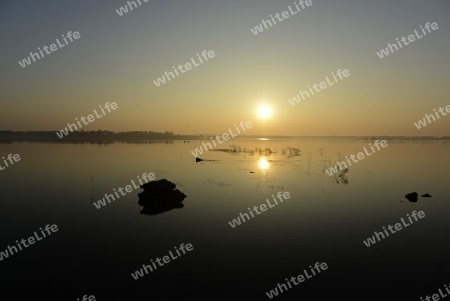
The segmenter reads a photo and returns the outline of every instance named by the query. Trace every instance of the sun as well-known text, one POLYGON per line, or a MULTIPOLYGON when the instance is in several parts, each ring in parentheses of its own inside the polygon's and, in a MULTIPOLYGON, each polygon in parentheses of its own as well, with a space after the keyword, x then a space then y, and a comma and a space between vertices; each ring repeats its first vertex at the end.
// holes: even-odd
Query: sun
POLYGON ((269 118, 270 117, 272 112, 271 108, 267 105, 260 105, 258 109, 258 114, 260 118, 265 119, 269 118))

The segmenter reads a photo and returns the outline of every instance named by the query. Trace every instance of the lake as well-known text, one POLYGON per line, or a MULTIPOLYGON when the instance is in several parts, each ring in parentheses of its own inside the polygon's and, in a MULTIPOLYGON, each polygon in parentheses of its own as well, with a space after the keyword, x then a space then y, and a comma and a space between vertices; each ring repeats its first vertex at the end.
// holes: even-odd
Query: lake
POLYGON ((324 170, 335 165, 337 160, 361 152, 373 140, 249 140, 233 139, 199 156, 205 161, 196 162, 191 152, 201 145, 202 141, 172 141, 145 143, 85 144, 31 143, 0 144, 0 155, 19 154, 22 160, 0 171, 1 219, 1 252, 21 239, 27 239, 46 225, 57 224, 58 231, 0 262, 2 289, 5 293, 11 291, 18 301, 32 293, 34 297, 47 296, 68 300, 94 295, 97 300, 176 300, 189 297, 218 300, 243 299, 268 300, 266 293, 293 276, 297 276, 317 262, 325 262, 328 268, 317 275, 289 289, 276 298, 287 300, 323 300, 324 296, 339 300, 415 300, 433 294, 450 282, 448 273, 450 246, 447 238, 450 191, 450 143, 442 141, 388 141, 388 146, 349 167, 343 174, 330 176, 324 170), (176 184, 178 189, 186 195, 183 207, 156 214, 145 211, 138 203, 138 188, 97 210, 93 203, 144 174, 153 173, 157 179, 166 179, 176 184), (415 211, 424 211, 425 217, 369 247, 362 242, 415 211), (136 280, 130 275, 157 258, 161 258, 182 244, 192 244, 192 250, 136 280), (234 227, 228 223, 274 196, 279 192, 289 192, 290 198, 234 227), (412 191, 419 194, 418 202, 411 202, 404 196, 412 191), (431 198, 419 197, 426 193, 432 194, 431 198))

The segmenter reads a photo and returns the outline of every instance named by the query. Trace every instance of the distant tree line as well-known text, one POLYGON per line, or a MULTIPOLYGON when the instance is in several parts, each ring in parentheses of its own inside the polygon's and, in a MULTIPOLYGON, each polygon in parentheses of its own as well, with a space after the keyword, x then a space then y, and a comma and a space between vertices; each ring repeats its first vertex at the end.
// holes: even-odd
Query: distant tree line
POLYGON ((192 135, 178 135, 168 131, 163 132, 145 131, 114 132, 105 130, 91 131, 79 130, 81 131, 77 131, 71 132, 66 136, 60 139, 57 135, 55 131, 0 131, 0 143, 7 143, 23 141, 48 142, 57 142, 61 143, 68 142, 74 143, 75 142, 112 143, 116 141, 133 141, 137 142, 154 141, 181 140, 189 140, 198 139, 198 136, 192 135))
MULTIPOLYGON (((178 140, 186 141, 204 139, 209 140, 209 136, 215 136, 215 134, 205 135, 183 135, 175 134, 170 131, 161 132, 149 131, 139 131, 117 132, 104 130, 90 131, 81 130, 72 132, 60 139, 57 135, 55 131, 0 131, 0 143, 24 142, 28 141, 33 142, 77 143, 76 144, 90 143, 101 144, 108 144, 116 142, 145 143, 171 143, 178 140)), ((278 139, 333 140, 375 140, 402 141, 419 140, 423 141, 442 140, 450 140, 450 136, 443 136, 439 137, 431 136, 276 136, 240 135, 237 139, 256 139, 261 138, 278 139)))

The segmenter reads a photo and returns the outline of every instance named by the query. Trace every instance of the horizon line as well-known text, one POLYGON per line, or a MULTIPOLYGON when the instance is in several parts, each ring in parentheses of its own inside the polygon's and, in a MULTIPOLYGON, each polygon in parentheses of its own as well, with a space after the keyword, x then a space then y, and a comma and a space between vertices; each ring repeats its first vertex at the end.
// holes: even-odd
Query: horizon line
MULTIPOLYGON (((296 138, 297 137, 389 137, 418 138, 416 137, 425 138, 450 138, 450 134, 449 136, 439 135, 441 136, 433 135, 425 135, 420 136, 414 135, 385 135, 387 134, 379 135, 370 134, 364 135, 284 135, 280 134, 264 135, 244 135, 242 134, 238 137, 255 137, 262 138, 279 137, 283 137, 287 138, 292 137, 296 138)), ((84 131, 86 130, 79 131, 77 130, 69 133, 74 134, 74 133, 78 134, 89 133, 106 132, 114 134, 130 134, 134 133, 139 134, 162 134, 174 136, 193 136, 204 137, 217 136, 218 134, 207 133, 201 134, 177 134, 171 131, 166 131, 162 132, 146 130, 115 131, 107 130, 100 130, 84 131)), ((0 130, 0 134, 11 133, 24 133, 35 134, 39 133, 44 134, 53 134, 60 131, 60 130, 4 130, 0 130)))

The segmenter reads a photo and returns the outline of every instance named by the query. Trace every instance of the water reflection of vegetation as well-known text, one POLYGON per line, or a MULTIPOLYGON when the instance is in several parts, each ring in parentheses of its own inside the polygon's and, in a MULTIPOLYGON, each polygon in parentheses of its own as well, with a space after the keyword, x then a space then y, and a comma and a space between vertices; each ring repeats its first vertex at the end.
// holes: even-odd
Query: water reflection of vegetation
POLYGON ((218 151, 233 154, 243 154, 251 156, 261 156, 280 155, 284 156, 288 158, 299 156, 301 155, 301 150, 297 148, 288 147, 279 149, 273 148, 243 148, 238 145, 230 145, 228 149, 217 149, 213 151, 218 151))
POLYGON ((203 185, 211 185, 223 187, 231 186, 231 183, 229 183, 221 182, 212 177, 208 177, 203 183, 205 184, 203 185))
POLYGON ((325 156, 323 147, 316 152, 320 159, 314 158, 312 154, 307 152, 305 153, 298 148, 291 147, 289 146, 281 148, 244 148, 239 145, 234 144, 225 149, 216 149, 212 151, 224 152, 233 155, 237 155, 252 156, 258 157, 257 164, 261 171, 266 172, 274 162, 292 164, 295 170, 299 170, 308 176, 315 175, 321 179, 322 187, 322 191, 325 192, 324 187, 324 179, 336 185, 349 185, 350 182, 348 178, 349 168, 345 168, 337 173, 330 176, 326 173, 326 170, 333 166, 336 161, 343 161, 342 155, 338 154, 336 159, 325 156), (301 158, 301 160, 290 161, 276 160, 269 160, 269 157, 278 157, 284 157, 284 159, 301 158), (298 164, 296 163, 302 163, 302 167, 298 164))

